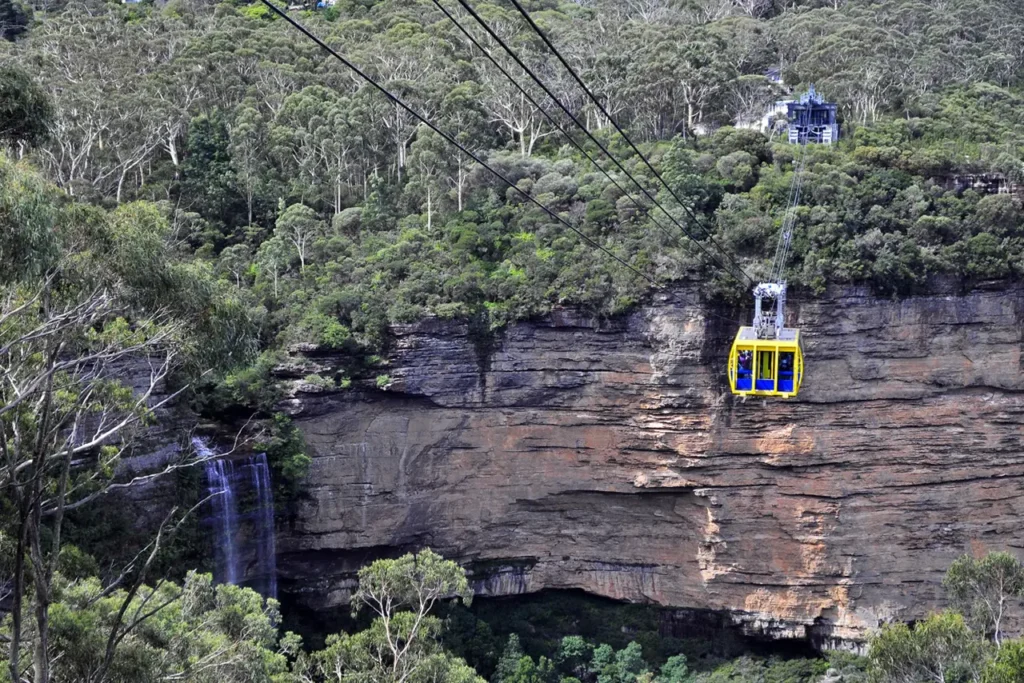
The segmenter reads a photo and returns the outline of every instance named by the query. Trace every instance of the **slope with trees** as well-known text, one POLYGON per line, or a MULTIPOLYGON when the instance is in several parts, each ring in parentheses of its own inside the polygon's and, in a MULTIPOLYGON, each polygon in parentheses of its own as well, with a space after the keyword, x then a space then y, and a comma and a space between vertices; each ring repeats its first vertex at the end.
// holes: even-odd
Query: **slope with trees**
MULTIPOLYGON (((234 288, 261 323, 261 345, 270 353, 300 340, 370 358, 386 343, 388 325, 430 315, 479 318, 493 326, 569 304, 613 314, 642 300, 650 284, 600 253, 490 177, 259 5, 177 0, 164 7, 75 4, 41 13, 27 34, 4 51, 52 99, 53 123, 29 154, 61 188, 77 198, 112 205, 142 199, 157 202, 197 260, 234 288)), ((808 150, 806 192, 799 211, 790 283, 817 291, 830 283, 868 283, 887 295, 920 291, 938 274, 969 283, 1019 274, 1024 266, 1023 206, 1019 195, 985 196, 951 187, 956 174, 991 172, 1024 181, 1024 141, 1021 99, 1024 23, 1010 1, 957 0, 941 6, 907 0, 794 3, 654 0, 650 2, 534 3, 533 14, 700 221, 689 220, 510 6, 495 2, 475 6, 488 25, 623 164, 712 253, 721 243, 755 279, 764 271, 792 179, 794 149, 769 135, 728 126, 754 120, 781 92, 763 73, 774 64, 797 89, 812 82, 842 105, 845 139, 835 148, 808 150)), ((621 189, 648 203, 626 176, 601 160, 618 180, 616 187, 567 142, 430 1, 391 0, 365 3, 343 2, 300 18, 390 88, 595 242, 660 283, 696 276, 715 294, 740 297, 744 288, 705 256, 659 211, 660 229, 621 189)), ((573 127, 465 11, 453 4, 448 10, 568 129, 573 127)), ((30 97, 17 105, 26 111, 43 106, 30 97)))

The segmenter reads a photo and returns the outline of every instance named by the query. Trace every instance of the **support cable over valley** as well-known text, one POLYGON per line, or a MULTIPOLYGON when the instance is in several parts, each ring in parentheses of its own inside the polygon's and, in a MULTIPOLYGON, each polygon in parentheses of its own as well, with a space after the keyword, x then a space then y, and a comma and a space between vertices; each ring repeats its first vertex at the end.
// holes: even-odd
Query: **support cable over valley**
MULTIPOLYGON (((694 212, 683 201, 620 126, 555 46, 543 30, 539 27, 519 0, 509 0, 516 8, 589 98, 603 115, 627 143, 696 225, 700 226, 707 235, 708 239, 735 265, 751 285, 756 284, 752 278, 745 272, 729 251, 716 241, 710 229, 700 221, 694 212)), ((458 1, 466 7, 465 0, 458 1)))
MULTIPOLYGON (((477 40, 460 21, 441 4, 440 0, 432 0, 437 7, 498 70, 511 82, 535 109, 540 112, 551 125, 581 153, 585 156, 594 167, 599 171, 642 213, 646 213, 663 234, 674 241, 690 255, 695 256, 687 243, 679 239, 679 235, 672 232, 657 219, 651 211, 651 207, 645 206, 618 182, 581 143, 554 118, 512 74, 494 57, 490 51, 477 40)), ((639 185, 633 177, 626 173, 633 183, 639 185)))
MULTIPOLYGON (((753 282, 731 256, 714 239, 706 227, 702 226, 710 239, 735 265, 737 270, 730 269, 723 261, 711 252, 646 189, 561 101, 551 90, 522 60, 518 55, 489 25, 466 0, 457 1, 488 34, 570 119, 615 165, 641 192, 655 206, 659 209, 715 264, 743 285, 743 279, 737 276, 737 271, 752 284, 753 282)), ((696 216, 672 193, 674 197, 696 222, 696 216)), ((506 72, 507 77, 525 94, 525 90, 506 72)), ((649 167, 651 166, 635 146, 633 148, 649 167)), ((531 102, 544 114, 543 109, 530 97, 531 102)), ((658 176, 663 185, 665 181, 658 176)), ((563 134, 570 136, 562 130, 563 134)))
POLYGON ((586 235, 527 192, 521 189, 509 179, 432 122, 332 48, 302 25, 290 17, 270 0, 261 0, 268 8, 306 36, 332 56, 340 61, 362 79, 386 97, 393 103, 404 110, 508 186, 516 191, 525 199, 535 205, 556 221, 577 235, 585 242, 608 256, 657 288, 661 287, 655 280, 586 235))

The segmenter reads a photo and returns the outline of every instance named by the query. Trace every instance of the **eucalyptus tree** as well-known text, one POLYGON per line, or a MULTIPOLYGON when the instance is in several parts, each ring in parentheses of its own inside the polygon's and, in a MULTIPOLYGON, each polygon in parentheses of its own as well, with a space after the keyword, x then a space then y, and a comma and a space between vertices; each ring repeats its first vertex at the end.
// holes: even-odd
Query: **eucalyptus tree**
POLYGON ((335 93, 320 86, 308 86, 300 92, 287 96, 270 129, 270 141, 284 176, 290 179, 293 190, 302 202, 319 200, 327 174, 323 164, 325 156, 321 151, 335 132, 328 124, 327 111, 338 99, 335 93))
MULTIPOLYGON (((444 126, 459 142, 471 150, 479 153, 492 146, 496 138, 493 126, 487 121, 487 113, 481 103, 481 86, 475 81, 464 81, 455 85, 442 100, 441 115, 444 126)), ((447 157, 447 182, 455 194, 457 210, 461 212, 464 208, 464 198, 473 161, 463 153, 449 144, 438 152, 447 157)))
MULTIPOLYGON (((404 18, 389 21, 386 30, 373 36, 358 53, 361 61, 370 74, 386 88, 399 97, 428 120, 434 119, 439 111, 444 94, 448 92, 454 82, 447 42, 426 30, 419 20, 404 18)), ((394 175, 397 181, 401 181, 410 145, 416 134, 419 121, 396 103, 381 102, 377 123, 386 129, 394 154, 394 175)), ((374 99, 386 100, 380 93, 371 95, 374 99)))
POLYGON ((255 257, 255 264, 257 268, 257 283, 269 275, 273 285, 273 294, 275 300, 280 296, 280 277, 291 261, 291 257, 287 243, 284 237, 280 235, 274 235, 261 243, 255 257))
POLYGON ((770 111, 774 102, 781 96, 782 90, 766 77, 759 75, 742 75, 728 82, 725 87, 723 108, 727 113, 729 123, 739 124, 759 125, 762 117, 766 111, 770 111))
POLYGON ((48 97, 23 69, 12 66, 0 67, 0 141, 17 148, 23 153, 26 146, 39 144, 46 140, 53 115, 52 105, 48 97))
MULTIPOLYGON (((168 253, 168 227, 153 207, 128 205, 109 215, 93 208, 61 203, 60 193, 29 170, 14 166, 0 156, 0 320, 0 370, 5 380, 0 390, 0 492, 9 503, 0 514, 0 532, 10 540, 13 558, 3 582, 10 587, 10 620, 4 636, 10 679, 46 683, 52 678, 51 617, 62 547, 62 531, 67 513, 130 483, 115 480, 118 461, 136 446, 139 431, 177 394, 164 392, 164 381, 191 351, 185 309, 200 307, 208 300, 198 288, 203 287, 168 253), (128 382, 126 372, 138 373, 136 391, 128 382)), ((160 545, 159 536, 119 580, 143 577, 160 545)))
POLYGON ((672 134, 680 128, 687 132, 717 113, 716 108, 727 85, 737 74, 726 58, 726 45, 722 39, 704 29, 677 29, 650 36, 639 56, 641 68, 637 69, 631 87, 634 97, 642 98, 652 117, 651 123, 658 137, 672 134))
POLYGON ((269 135, 268 126, 260 110, 250 101, 246 101, 237 108, 233 122, 229 129, 231 160, 237 182, 245 197, 247 210, 247 223, 250 227, 253 223, 254 205, 257 195, 266 183, 269 165, 266 151, 269 135))
POLYGON ((684 23, 694 25, 705 25, 721 20, 738 12, 738 0, 687 0, 681 4, 679 13, 680 19, 677 23, 684 23))
POLYGON ((885 625, 871 638, 869 651, 870 671, 873 680, 883 683, 911 683, 921 681, 940 683, 947 681, 980 681, 984 662, 985 648, 964 622, 963 617, 953 611, 933 615, 911 627, 901 623, 885 625))
POLYGON ((288 96, 273 122, 270 132, 270 141, 284 175, 292 179, 293 191, 303 201, 321 202, 332 206, 335 213, 340 213, 344 205, 348 190, 360 182, 363 169, 360 161, 365 129, 349 99, 321 86, 308 86, 298 93, 288 96), (315 194, 307 194, 311 188, 315 194))
POLYGON ((949 568, 943 582, 953 608, 965 616, 968 623, 993 640, 997 647, 1001 647, 1005 636, 1003 629, 1009 613, 1022 602, 1024 595, 1024 567, 1015 556, 1007 552, 991 552, 979 560, 967 555, 957 559, 949 568))
POLYGON ((291 245, 299 261, 300 267, 300 274, 304 273, 311 248, 316 239, 324 234, 326 229, 325 223, 321 221, 313 209, 301 203, 297 203, 282 209, 276 223, 274 236, 291 245))
POLYGON ((482 683, 482 679, 462 660, 445 651, 439 641, 442 623, 432 612, 442 601, 459 600, 469 605, 473 594, 461 567, 427 549, 414 555, 409 554, 399 558, 378 560, 358 572, 359 586, 353 596, 353 611, 368 613, 373 620, 369 628, 352 634, 342 633, 328 637, 325 649, 300 662, 297 671, 302 681, 326 681, 334 683, 357 680, 379 683, 482 683))
POLYGON ((426 227, 429 232, 433 225, 433 217, 438 205, 445 179, 451 175, 448 165, 452 158, 448 152, 449 144, 438 135, 424 126, 421 126, 413 143, 409 157, 410 175, 406 191, 423 198, 426 215, 426 227))
MULTIPOLYGON (((466 43, 475 71, 475 81, 480 84, 480 100, 490 122, 507 131, 509 142, 516 144, 522 157, 531 156, 538 141, 554 133, 543 116, 517 86, 485 57, 466 43)), ((550 61, 542 58, 538 42, 533 35, 525 32, 509 11, 494 4, 480 3, 475 8, 498 38, 513 49, 521 61, 536 75, 550 77, 550 61)), ((555 107, 533 83, 527 73, 508 56, 496 40, 478 28, 469 16, 463 16, 462 21, 477 37, 478 41, 509 74, 540 103, 555 112, 555 107)))
POLYGON ((753 18, 760 18, 765 16, 773 10, 775 4, 774 0, 732 0, 735 7, 744 14, 753 18))
POLYGON ((241 288, 242 278, 249 270, 252 259, 252 248, 247 244, 242 243, 225 247, 218 256, 217 267, 220 272, 231 277, 236 288, 241 288))
MULTIPOLYGON (((642 23, 634 21, 612 22, 603 12, 595 18, 602 30, 596 31, 589 22, 575 21, 566 21, 560 34, 563 54, 570 62, 592 92, 598 96, 604 109, 618 122, 626 123, 636 115, 634 105, 629 95, 629 81, 631 72, 636 66, 632 48, 646 29, 642 23)), ((574 82, 559 88, 563 95, 573 94, 588 130, 603 129, 611 124, 574 82)), ((568 74, 563 71, 563 78, 569 78, 568 74)))

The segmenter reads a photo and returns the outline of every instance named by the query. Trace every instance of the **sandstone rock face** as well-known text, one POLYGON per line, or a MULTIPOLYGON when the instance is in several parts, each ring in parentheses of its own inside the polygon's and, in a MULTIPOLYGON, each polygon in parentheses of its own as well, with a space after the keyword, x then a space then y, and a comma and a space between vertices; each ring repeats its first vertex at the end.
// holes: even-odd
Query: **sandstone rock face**
POLYGON ((282 588, 313 609, 342 604, 353 586, 353 570, 369 559, 427 545, 473 569, 479 594, 504 595, 550 588, 577 588, 613 598, 685 608, 723 610, 748 631, 778 637, 812 637, 820 643, 857 641, 883 620, 917 618, 942 605, 942 573, 959 554, 1024 545, 1024 355, 1024 287, 891 301, 851 288, 817 300, 791 300, 790 325, 802 328, 806 361, 805 385, 797 400, 742 400, 729 394, 724 375, 726 354, 737 324, 687 290, 665 295, 626 318, 600 323, 568 314, 510 328, 492 345, 480 343, 464 326, 432 320, 401 330, 388 370, 393 382, 386 391, 300 394, 290 403, 313 456, 307 494, 278 540, 282 588))

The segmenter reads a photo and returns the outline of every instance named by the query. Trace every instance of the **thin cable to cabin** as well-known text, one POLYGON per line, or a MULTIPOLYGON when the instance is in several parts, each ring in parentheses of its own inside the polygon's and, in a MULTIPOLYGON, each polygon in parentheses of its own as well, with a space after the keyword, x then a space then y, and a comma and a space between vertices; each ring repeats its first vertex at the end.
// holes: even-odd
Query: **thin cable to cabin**
MULTIPOLYGON (((788 259, 792 241, 792 233, 795 226, 797 208, 801 201, 804 178, 803 173, 806 165, 807 155, 806 143, 801 143, 797 140, 800 147, 799 156, 794 161, 794 173, 789 192, 786 207, 768 282, 782 285, 785 272, 785 264, 788 259)), ((769 316, 774 317, 778 311, 779 299, 774 298, 769 316)))
MULTIPOLYGON (((632 141, 572 67, 557 49, 542 29, 536 24, 531 16, 518 0, 509 0, 516 8, 582 89, 598 108, 601 113, 612 125, 691 219, 696 224, 702 228, 710 241, 715 244, 719 251, 733 262, 740 272, 751 284, 755 284, 753 279, 747 274, 730 253, 715 240, 710 230, 698 219, 696 215, 682 200, 632 141)), ((458 0, 464 5, 464 0, 458 0)))
POLYGON ((806 143, 801 145, 799 161, 794 167, 794 177, 781 231, 775 260, 773 264, 771 277, 773 282, 782 283, 785 272, 785 265, 791 248, 792 234, 796 221, 796 212, 802 198, 802 190, 804 182, 804 171, 807 159, 806 143))
POLYGON ((508 178, 492 167, 450 135, 442 130, 344 57, 330 47, 322 40, 289 16, 269 0, 260 0, 271 10, 317 44, 329 54, 337 59, 361 78, 380 92, 396 105, 400 107, 492 174, 557 221, 579 236, 584 241, 613 259, 656 287, 661 288, 657 282, 580 231, 539 201, 518 187, 508 178))
POLYGON ((801 180, 801 174, 803 159, 804 147, 800 146, 799 156, 794 159, 794 174, 789 188, 786 205, 783 216, 783 223, 780 229, 775 252, 769 274, 769 282, 780 282, 781 276, 779 264, 783 261, 788 228, 793 207, 798 203, 798 193, 801 180))
POLYGON ((643 205, 612 176, 585 147, 576 140, 532 95, 519 81, 502 66, 486 47, 481 44, 468 30, 464 25, 441 4, 440 0, 431 0, 441 11, 471 42, 519 91, 531 104, 557 130, 578 150, 586 157, 595 168, 599 171, 628 199, 634 204, 640 212, 647 213, 651 220, 664 234, 682 247, 690 256, 694 256, 688 245, 679 239, 678 235, 672 232, 667 228, 650 212, 650 208, 643 205))
MULTIPOLYGON (((742 284, 742 280, 727 266, 710 252, 669 212, 661 204, 642 184, 638 182, 610 152, 578 119, 544 83, 494 31, 466 0, 457 0, 460 4, 474 19, 536 84, 541 87, 550 99, 581 129, 633 184, 679 228, 710 259, 732 277, 742 284)), ((738 273, 751 280, 740 267, 738 273)))

